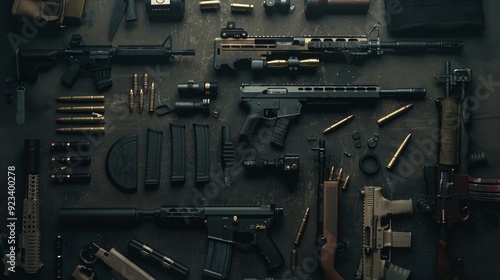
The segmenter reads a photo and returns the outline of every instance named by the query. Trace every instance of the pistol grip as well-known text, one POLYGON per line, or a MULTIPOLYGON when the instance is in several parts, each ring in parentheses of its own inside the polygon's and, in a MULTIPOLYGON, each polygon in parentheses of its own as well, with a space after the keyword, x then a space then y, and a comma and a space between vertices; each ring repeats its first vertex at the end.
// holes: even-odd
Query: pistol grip
POLYGON ((80 71, 80 64, 77 62, 73 60, 71 60, 71 62, 70 66, 62 76, 61 78, 61 82, 65 85, 71 88, 74 84, 77 78, 80 71))
POLYGON ((284 148, 284 142, 287 135, 288 126, 290 121, 289 119, 285 118, 278 118, 272 137, 270 141, 272 146, 282 149, 284 148))
POLYGON ((261 117, 263 113, 259 110, 252 110, 250 114, 245 121, 245 122, 239 133, 242 135, 247 136, 251 136, 257 125, 258 121, 261 117))
POLYGON ((232 244, 225 242, 208 239, 208 250, 204 268, 203 270, 203 274, 217 279, 227 279, 229 272, 232 250, 232 244))
POLYGON ((284 259, 279 249, 271 238, 267 234, 266 232, 260 232, 256 234, 256 243, 259 248, 263 254, 265 258, 269 270, 276 268, 284 264, 284 259))

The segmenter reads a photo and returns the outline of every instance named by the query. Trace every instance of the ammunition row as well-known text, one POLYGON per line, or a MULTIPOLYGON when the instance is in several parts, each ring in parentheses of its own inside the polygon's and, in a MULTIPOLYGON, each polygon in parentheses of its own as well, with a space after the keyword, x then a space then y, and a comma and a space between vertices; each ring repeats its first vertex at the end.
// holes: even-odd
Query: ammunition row
POLYGON ((58 127, 57 126, 56 133, 80 133, 91 132, 104 133, 105 129, 104 125, 105 121, 104 113, 105 109, 105 105, 97 105, 105 103, 105 96, 101 95, 88 95, 84 96, 60 96, 56 97, 56 101, 60 103, 96 103, 91 105, 64 106, 55 108, 57 113, 85 113, 89 115, 69 116, 57 117, 55 122, 62 124, 81 124, 92 125, 90 126, 58 127))

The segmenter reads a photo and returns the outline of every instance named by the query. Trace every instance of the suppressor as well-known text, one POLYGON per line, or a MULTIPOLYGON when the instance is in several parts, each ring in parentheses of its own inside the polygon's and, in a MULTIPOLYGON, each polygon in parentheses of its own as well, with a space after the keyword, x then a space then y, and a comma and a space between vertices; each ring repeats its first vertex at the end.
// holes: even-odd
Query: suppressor
POLYGON ((179 277, 184 278, 188 276, 189 272, 189 268, 170 257, 135 239, 132 239, 128 244, 128 249, 132 252, 139 254, 144 258, 148 259, 155 263, 160 264, 161 268, 166 269, 174 274, 179 277))

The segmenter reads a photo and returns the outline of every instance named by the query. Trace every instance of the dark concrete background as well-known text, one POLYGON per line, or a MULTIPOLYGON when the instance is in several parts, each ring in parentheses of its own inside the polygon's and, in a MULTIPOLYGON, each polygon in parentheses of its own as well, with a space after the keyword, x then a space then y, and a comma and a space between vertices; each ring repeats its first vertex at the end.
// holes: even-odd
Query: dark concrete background
MULTIPOLYGON (((310 150, 318 143, 306 141, 307 137, 325 138, 333 164, 352 176, 348 190, 340 192, 339 211, 339 240, 346 242, 347 248, 336 258, 336 268, 344 278, 353 278, 361 256, 362 226, 362 200, 357 191, 365 185, 382 185, 384 196, 389 199, 414 199, 414 215, 392 219, 393 231, 412 231, 412 249, 392 249, 392 263, 411 270, 413 279, 433 279, 434 273, 437 227, 430 217, 416 211, 416 203, 424 197, 425 187, 421 166, 436 163, 436 147, 417 145, 429 140, 433 130, 437 127, 437 112, 433 101, 444 93, 432 76, 443 71, 444 61, 450 61, 453 68, 471 68, 473 72, 473 124, 470 131, 474 150, 484 151, 488 158, 488 165, 469 171, 475 177, 499 178, 498 167, 500 163, 498 94, 500 75, 498 64, 500 38, 497 27, 500 22, 495 13, 500 7, 498 1, 484 0, 486 31, 476 36, 450 37, 464 41, 465 48, 461 55, 386 55, 368 60, 362 66, 339 63, 322 63, 316 74, 291 78, 286 75, 275 75, 257 79, 248 72, 240 71, 234 76, 218 76, 212 68, 213 41, 227 21, 233 20, 252 35, 319 35, 366 34, 375 22, 381 22, 382 40, 403 40, 408 38, 392 38, 387 34, 383 0, 372 1, 368 15, 344 15, 326 16, 316 20, 305 20, 302 1, 291 1, 296 8, 293 14, 266 16, 258 3, 252 15, 232 15, 226 1, 218 12, 201 13, 197 3, 187 3, 184 21, 177 23, 149 23, 142 2, 137 2, 138 22, 121 25, 111 45, 161 43, 167 34, 172 34, 175 49, 196 48, 196 57, 175 57, 173 63, 166 65, 112 65, 113 88, 106 92, 106 135, 93 137, 92 164, 89 169, 93 181, 87 185, 50 185, 50 147, 50 142, 86 139, 80 135, 59 135, 55 133, 55 96, 96 94, 92 78, 80 78, 72 90, 61 85, 59 80, 67 66, 61 64, 47 72, 40 73, 38 83, 26 85, 26 123, 22 126, 15 125, 15 106, 0 102, 0 111, 2 115, 0 144, 2 156, 0 182, 6 182, 6 166, 15 165, 18 171, 17 208, 19 218, 25 189, 22 158, 24 138, 39 138, 42 145, 40 204, 43 267, 32 279, 51 279, 55 272, 55 238, 57 234, 64 234, 64 277, 68 280, 79 259, 80 248, 92 240, 107 250, 114 248, 127 256, 127 241, 136 238, 171 256, 192 269, 190 279, 200 279, 206 252, 206 228, 164 230, 146 219, 137 228, 125 229, 65 228, 57 221, 60 207, 135 207, 145 209, 157 208, 161 205, 250 204, 273 203, 286 209, 283 222, 271 231, 271 235, 284 256, 286 263, 283 268, 268 274, 260 257, 252 250, 236 250, 233 254, 230 279, 271 276, 279 278, 289 275, 294 236, 306 206, 312 210, 303 241, 298 248, 298 262, 301 278, 322 279, 321 271, 312 260, 315 245, 317 165, 314 161, 316 154, 310 150), (274 123, 260 122, 256 137, 250 143, 239 139, 237 133, 246 116, 238 105, 238 87, 243 82, 282 84, 379 84, 382 88, 425 87, 428 93, 424 101, 414 103, 415 107, 404 116, 382 128, 377 128, 376 119, 406 104, 404 101, 381 100, 372 108, 352 108, 348 112, 306 113, 291 125, 284 152, 271 148, 268 142, 274 123), (173 114, 161 117, 136 111, 128 113, 128 91, 133 73, 149 72, 157 84, 157 104, 172 104, 177 100, 176 85, 187 80, 220 82, 219 98, 212 103, 222 108, 220 118, 196 116, 181 119, 173 114), (104 162, 108 149, 118 139, 131 131, 139 134, 139 191, 135 194, 124 194, 113 187, 105 174, 104 162), (259 155, 263 158, 276 158, 285 153, 299 153, 301 162, 300 178, 295 189, 286 188, 280 176, 251 177, 242 172, 241 165, 244 159, 259 155), (213 184, 201 188, 194 187, 194 150, 192 123, 210 124, 213 184), (375 176, 367 177, 358 168, 358 158, 368 150, 365 142, 374 132, 380 135, 379 144, 374 151, 385 165, 406 135, 411 132, 414 136, 393 173, 383 169, 375 176), (162 154, 162 184, 158 190, 148 192, 143 188, 147 127, 164 131, 164 142, 162 154), (169 182, 170 172, 170 140, 169 123, 186 124, 187 157, 187 181, 183 187, 172 187, 169 182), (221 126, 230 124, 233 142, 237 148, 237 157, 230 188, 220 184, 221 172, 219 151, 221 126), (321 130, 347 114, 356 114, 355 120, 335 132, 323 137, 321 130), (354 130, 361 131, 363 144, 361 149, 354 148, 350 133, 354 130), (352 153, 351 157, 344 156, 344 151, 352 153)), ((493 203, 473 202, 471 206, 475 221, 469 228, 458 228, 452 240, 456 252, 464 261, 465 270, 471 279, 500 279, 499 206, 493 203)), ((87 1, 84 24, 79 28, 67 27, 57 34, 27 33, 12 27, 9 18, 10 1, 1 1, 3 37, 24 36, 19 47, 42 48, 64 48, 73 33, 80 33, 88 45, 108 44, 107 29, 114 1, 87 1)), ((14 48, 8 40, 2 40, 2 58, 1 77, 15 76, 14 48)), ((172 279, 169 275, 152 265, 132 257, 130 258, 157 279, 172 279)), ((92 266, 103 279, 112 279, 108 269, 100 262, 92 266)), ((7 198, 2 190, 0 202, 0 217, 5 220, 7 198)), ((27 279, 25 274, 20 272, 10 279, 27 279)))

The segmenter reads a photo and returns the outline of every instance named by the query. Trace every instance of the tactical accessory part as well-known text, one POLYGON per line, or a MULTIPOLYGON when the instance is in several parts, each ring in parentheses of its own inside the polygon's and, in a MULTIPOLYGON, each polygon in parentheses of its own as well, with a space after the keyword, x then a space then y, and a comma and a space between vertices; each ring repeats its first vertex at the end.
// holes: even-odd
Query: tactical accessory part
POLYGON ((60 96, 56 97, 56 101, 59 102, 66 102, 70 103, 75 102, 97 102, 101 103, 105 101, 105 96, 103 95, 86 95, 84 96, 60 96))
POLYGON ((350 179, 350 175, 349 176, 348 174, 344 180, 342 187, 343 190, 346 190, 348 184, 350 179))
POLYGON ((218 82, 202 82, 196 83, 192 80, 190 80, 186 83, 181 83, 177 85, 179 96, 182 98, 189 98, 197 96, 200 96, 204 98, 211 98, 216 99, 218 92, 218 82))
POLYGON ((23 125, 25 121, 25 95, 26 89, 22 86, 18 86, 16 90, 17 94, 16 95, 16 103, 17 101, 16 110, 16 123, 19 125, 23 125))
POLYGON ((362 172, 368 175, 372 175, 378 172, 378 171, 380 167, 380 161, 377 155, 376 155, 372 153, 365 153, 360 157, 359 162, 359 166, 362 172))
POLYGON ((308 218, 309 214, 309 207, 307 207, 298 229, 294 240, 294 244, 297 246, 299 245, 303 235, 303 232, 307 223, 308 218))
POLYGON ((149 113, 153 113, 155 110, 154 106, 155 100, 155 82, 153 81, 152 80, 150 92, 149 107, 149 113))
POLYGON ((117 188, 121 191, 127 193, 132 193, 137 192, 138 184, 138 136, 135 132, 124 136, 119 139, 112 145, 107 154, 105 167, 108 178, 113 184, 117 188))
POLYGON ((395 162, 401 153, 408 143, 410 139, 411 135, 411 133, 410 132, 398 148, 397 150, 386 167, 388 170, 392 169, 392 168, 395 163, 395 162))
POLYGON ((309 141, 314 141, 318 139, 316 137, 312 137, 310 136, 306 138, 308 142, 309 141))
POLYGON ((361 140, 355 140, 355 142, 354 143, 356 148, 361 148, 362 144, 361 140))
POLYGON ((74 174, 52 174, 51 177, 51 183, 54 184, 86 184, 90 183, 91 179, 91 174, 89 173, 78 173, 74 174))
POLYGON ((334 129, 339 127, 355 117, 355 116, 356 115, 352 114, 347 117, 335 123, 324 130, 323 129, 323 134, 325 134, 329 132, 334 130, 334 129))
POLYGON ((171 138, 171 179, 170 179, 172 183, 183 184, 185 180, 185 176, 186 162, 185 163, 186 155, 185 130, 185 126, 176 124, 170 124, 171 138))
POLYGON ((408 104, 398 109, 379 119, 377 121, 378 126, 381 126, 387 123, 395 118, 400 115, 409 110, 413 107, 413 104, 408 104))
POLYGON ((59 235, 56 236, 55 247, 55 252, 56 256, 55 261, 56 271, 56 275, 55 279, 58 280, 62 280, 63 278, 63 251, 63 236, 59 234, 59 235))
POLYGON ((237 28, 235 22, 227 22, 226 27, 221 29, 221 36, 223 39, 230 38, 236 38, 234 39, 242 38, 246 38, 248 37, 248 33, 242 28, 237 28))
POLYGON ((73 117, 59 117, 55 119, 57 121, 55 122, 64 123, 104 123, 105 119, 105 117, 103 116, 98 117, 92 116, 77 116, 73 117))
POLYGON ((50 162, 55 163, 53 162, 59 163, 70 166, 89 166, 91 162, 91 160, 90 156, 66 156, 62 157, 52 157, 50 162))
POLYGON ((266 170, 278 170, 289 174, 290 175, 295 174, 299 172, 299 155, 285 155, 284 157, 271 160, 259 159, 261 160, 245 160, 243 164, 245 170, 265 171, 266 170))
POLYGON ((151 0, 145 0, 145 7, 147 15, 150 22, 163 22, 180 21, 183 19, 185 12, 185 0, 171 0, 167 1, 151 0))
POLYGON ((219 10, 220 8, 220 1, 218 0, 211 0, 207 1, 201 1, 199 2, 199 6, 201 11, 214 10, 219 10))
POLYGON ((175 102, 175 112, 179 115, 187 116, 192 115, 198 112, 200 112, 204 114, 205 115, 209 115, 210 111, 210 99, 203 99, 202 102, 175 102))
POLYGON ((7 104, 12 104, 14 101, 14 96, 16 91, 12 88, 7 88, 6 91, 6 100, 7 104))
POLYGON ((154 280, 154 278, 148 274, 120 253, 113 248, 109 252, 101 248, 94 243, 90 243, 82 248, 80 255, 84 262, 91 263, 95 262, 96 259, 100 259, 113 270, 122 276, 126 279, 149 280, 154 280))
POLYGON ((282 13, 288 13, 290 10, 290 0, 264 0, 263 2, 263 6, 266 14, 274 14, 275 12, 282 13))
POLYGON ((176 110, 170 108, 168 105, 164 104, 165 105, 160 105, 156 107, 155 112, 158 116, 162 116, 172 112, 176 110))
POLYGON ((296 274, 295 273, 295 272, 297 261, 297 251, 296 249, 292 249, 291 252, 291 267, 292 273, 296 274))
POLYGON ((371 137, 370 139, 369 137, 368 144, 367 142, 368 147, 373 149, 374 148, 377 146, 377 142, 378 142, 377 138, 373 137, 371 137))
POLYGON ((159 186, 160 182, 161 161, 163 132, 158 130, 148 129, 148 137, 147 156, 146 165, 145 188, 155 188, 159 186))
POLYGON ((359 131, 356 130, 352 132, 352 136, 351 134, 353 140, 359 140, 361 137, 361 135, 359 131))
POLYGON ((139 94, 139 89, 138 82, 139 84, 138 75, 139 74, 135 73, 133 75, 133 88, 132 86, 133 90, 134 96, 137 96, 138 92, 139 94))
POLYGON ((215 106, 213 110, 212 114, 214 118, 218 118, 220 117, 221 107, 219 106, 215 106))
POLYGON ((173 273, 177 276, 181 278, 186 278, 189 273, 189 268, 170 257, 163 253, 156 250, 140 241, 133 239, 128 244, 128 249, 132 252, 138 254, 142 257, 158 265, 162 268, 167 270, 173 273))
POLYGON ((65 113, 91 113, 93 112, 104 113, 105 109, 105 106, 67 106, 65 107, 60 107, 56 108, 57 113, 58 112, 65 113))
POLYGON ((65 152, 74 151, 78 153, 86 153, 90 152, 91 148, 90 140, 89 142, 85 140, 83 141, 59 142, 52 142, 50 147, 53 152, 65 152))
POLYGON ((144 108, 144 92, 142 88, 140 89, 139 90, 139 111, 141 114, 144 108))
POLYGON ((327 14, 351 13, 362 14, 366 14, 368 10, 370 4, 370 0, 343 0, 339 1, 325 0, 305 0, 305 13, 306 17, 310 18, 317 17, 327 14))
POLYGON ((195 177, 195 183, 206 183, 210 181, 210 156, 209 125, 205 124, 197 124, 193 124, 195 139, 195 149, 196 147, 195 156, 196 160, 195 177))
POLYGON ((230 4, 231 12, 234 13, 250 13, 253 11, 254 5, 250 4, 232 3, 230 4))
POLYGON ((347 151, 344 151, 344 155, 348 157, 351 157, 352 155, 353 154, 347 151))
POLYGON ((56 128, 56 132, 59 133, 105 133, 105 127, 103 126, 98 126, 94 127, 72 127, 56 128))
POLYGON ((221 145, 221 163, 223 170, 223 180, 226 186, 230 185, 229 184, 228 175, 230 167, 231 169, 234 165, 235 157, 235 151, 234 146, 231 140, 230 130, 230 126, 224 125, 226 126, 222 126, 221 145))

